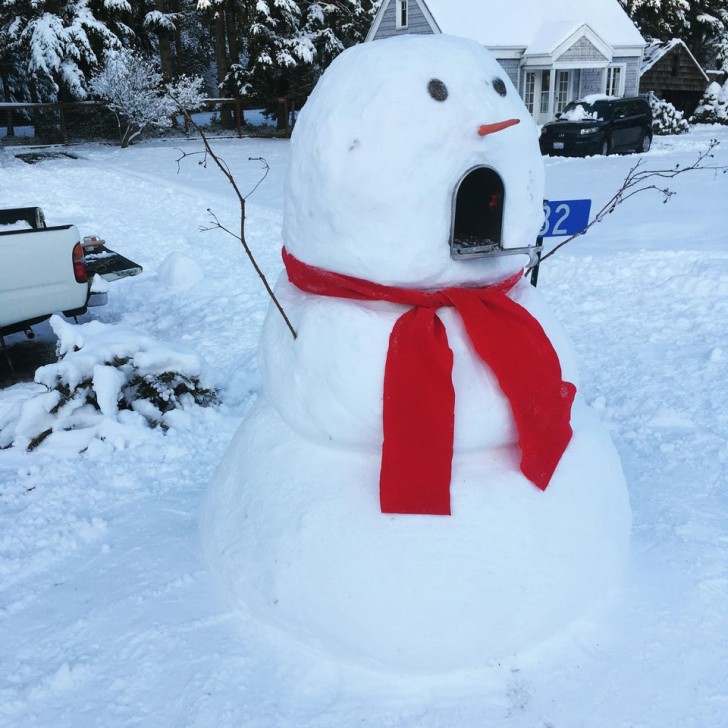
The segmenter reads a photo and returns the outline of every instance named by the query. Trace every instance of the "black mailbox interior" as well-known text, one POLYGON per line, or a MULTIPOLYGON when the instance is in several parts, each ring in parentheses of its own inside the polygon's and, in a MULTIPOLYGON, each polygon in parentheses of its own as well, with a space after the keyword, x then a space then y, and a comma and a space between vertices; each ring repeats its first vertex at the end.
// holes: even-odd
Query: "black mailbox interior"
POLYGON ((488 254, 500 250, 503 220, 504 200, 504 184, 496 171, 487 167, 477 167, 468 172, 461 181, 455 192, 451 245, 451 253, 452 257, 488 254))

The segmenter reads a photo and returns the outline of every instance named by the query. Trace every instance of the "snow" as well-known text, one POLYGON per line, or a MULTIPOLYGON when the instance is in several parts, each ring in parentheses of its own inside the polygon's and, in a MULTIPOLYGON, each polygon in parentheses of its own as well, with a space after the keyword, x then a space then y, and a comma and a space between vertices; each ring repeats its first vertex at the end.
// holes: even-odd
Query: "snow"
POLYGON ((578 103, 574 108, 567 109, 561 114, 560 119, 563 120, 577 122, 587 120, 594 120, 598 119, 598 115, 596 111, 591 113, 587 112, 584 106, 578 103))
POLYGON ((533 55, 550 54, 554 52, 559 45, 567 40, 571 35, 584 26, 584 23, 576 19, 572 19, 558 22, 547 22, 542 24, 528 46, 525 52, 526 55, 533 55))
POLYGON ((538 148, 538 129, 503 70, 478 43, 441 36, 405 36, 379 41, 374 49, 364 43, 339 56, 331 73, 325 74, 311 98, 336 97, 335 104, 315 103, 301 113, 296 131, 302 153, 292 157, 286 197, 283 235, 289 252, 297 256, 305 249, 305 262, 333 271, 386 284, 416 287, 434 287, 470 281, 499 280, 500 273, 517 271, 525 263, 520 255, 501 260, 496 271, 491 261, 453 262, 448 246, 435 242, 450 239, 452 189, 472 168, 483 164, 483 148, 488 149, 487 164, 499 172, 506 190, 502 246, 513 249, 535 239, 542 222, 542 165, 538 148), (476 133, 481 125, 515 118, 518 124, 483 139, 476 133), (441 79, 450 94, 444 102, 434 100, 426 90, 431 79, 441 79), (376 79, 376 91, 360 104, 362 91, 376 79), (499 78, 507 88, 503 98, 491 86, 499 78), (468 79, 462 72, 463 67, 473 68, 477 76, 468 79), (388 133, 382 136, 380 119, 385 119, 388 133), (433 53, 423 58, 423 43, 433 53), (418 214, 402 215, 402 210, 418 210, 418 214), (394 65, 402 72, 390 73, 394 65), (312 186, 309 179, 321 180, 312 186))
POLYGON ((23 230, 32 229, 32 226, 27 222, 23 220, 19 220, 11 223, 0 224, 0 232, 9 232, 19 230, 23 230))
POLYGON ((112 325, 94 321, 74 326, 58 316, 52 316, 49 324, 58 338, 57 348, 58 361, 38 368, 34 380, 46 389, 30 398, 0 418, 0 446, 34 449, 40 437, 47 448, 70 446, 68 431, 74 431, 72 439, 80 453, 95 438, 121 448, 144 437, 146 428, 160 422, 167 427, 169 418, 180 420, 179 413, 169 413, 170 404, 185 409, 199 400, 190 396, 196 389, 213 390, 214 376, 200 357, 178 345, 161 342, 137 329, 119 324, 112 325), (124 403, 122 412, 119 407, 120 400, 124 403), (140 393, 142 387, 149 391, 140 393))
MULTIPOLYGON (((145 274, 113 283, 107 306, 91 312, 100 322, 129 325, 196 351, 215 366, 225 384, 220 408, 203 408, 191 416, 191 429, 146 430, 133 448, 116 449, 96 439, 83 455, 73 450, 0 450, 0 726, 86 727, 102 725, 308 727, 371 725, 402 728, 577 726, 724 726, 728 676, 728 570, 724 559, 728 538, 725 320, 728 315, 728 274, 724 206, 728 177, 708 171, 686 175, 670 184, 678 194, 667 204, 647 193, 628 201, 602 223, 543 264, 538 288, 573 339, 579 364, 581 391, 613 436, 628 480, 634 520, 627 570, 621 587, 566 631, 539 648, 468 670, 430 677, 364 670, 329 658, 219 603, 204 559, 197 530, 200 500, 234 433, 261 388, 256 350, 267 300, 238 243, 219 231, 201 233, 209 207, 235 226, 238 211, 225 179, 188 159, 177 174, 177 147, 193 152, 200 145, 182 140, 143 144, 127 150, 98 146, 72 148, 78 159, 54 159, 31 167, 0 149, 0 196, 9 206, 41 205, 51 225, 74 221, 82 231, 103 233, 110 246, 144 265, 145 274), (159 284, 161 262, 175 252, 196 260, 206 277, 179 293, 159 284)), ((722 141, 713 163, 728 164, 728 126, 698 127, 680 137, 659 137, 647 155, 546 159, 546 191, 553 200, 589 197, 599 206, 611 196, 637 158, 655 169, 690 163, 713 136, 722 141)), ((261 169, 247 158, 265 156, 272 172, 248 202, 247 235, 269 278, 280 272, 283 176, 289 157, 288 141, 241 139, 215 142, 246 191, 254 187, 261 169)), ((29 382, 0 390, 0 418, 42 388, 29 382)))
MULTIPOLYGON (((202 534, 211 565, 234 604, 339 658, 411 672, 464 669, 533 645, 566 625, 614 585, 624 563, 631 519, 624 478, 612 443, 580 401, 574 407, 571 442, 544 494, 520 472, 515 418, 494 374, 475 353, 459 312, 452 308, 437 309, 454 357, 454 452, 449 486, 453 517, 382 514, 379 499, 379 472, 382 455, 385 366, 396 322, 410 307, 401 304, 326 298, 297 290, 284 275, 276 290, 298 335, 295 341, 276 308, 271 305, 260 340, 261 396, 232 443, 204 501, 202 534)), ((283 232, 287 250, 307 264, 371 281, 417 289, 487 285, 522 271, 524 255, 452 259, 449 244, 455 193, 461 180, 477 166, 496 171, 505 184, 502 236, 507 248, 536 237, 543 215, 543 166, 534 123, 514 88, 496 84, 501 69, 488 51, 473 42, 441 35, 397 38, 352 48, 335 59, 301 113, 293 135, 285 198, 283 232), (512 118, 520 123, 482 137, 478 129, 512 118), (432 77, 448 88, 435 99, 428 90, 432 77), (370 100, 363 110, 345 93, 348 88, 370 100), (413 130, 404 123, 413 113, 419 121, 413 130)), ((540 322, 562 364, 555 387, 568 391, 561 379, 578 385, 572 345, 536 291, 522 277, 509 296, 540 322)), ((421 390, 434 385, 423 378, 421 390)))
POLYGON ((586 24, 609 44, 616 48, 627 46, 644 46, 644 39, 616 0, 591 0, 587 3, 577 0, 549 0, 548 4, 540 0, 517 0, 495 7, 480 0, 460 0, 456 3, 446 0, 426 0, 426 4, 442 33, 471 38, 490 48, 503 47, 525 47, 540 34, 542 25, 578 21, 578 26, 586 24))

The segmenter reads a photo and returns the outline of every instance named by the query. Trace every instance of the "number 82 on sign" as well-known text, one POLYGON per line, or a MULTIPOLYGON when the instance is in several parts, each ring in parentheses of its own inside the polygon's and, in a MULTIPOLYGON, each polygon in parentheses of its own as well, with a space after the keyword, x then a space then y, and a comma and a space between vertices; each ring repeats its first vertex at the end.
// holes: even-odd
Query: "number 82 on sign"
POLYGON ((542 237, 553 237, 574 235, 583 231, 588 225, 591 206, 591 199, 581 200, 553 201, 544 201, 543 205, 544 213, 544 223, 538 234, 542 237))

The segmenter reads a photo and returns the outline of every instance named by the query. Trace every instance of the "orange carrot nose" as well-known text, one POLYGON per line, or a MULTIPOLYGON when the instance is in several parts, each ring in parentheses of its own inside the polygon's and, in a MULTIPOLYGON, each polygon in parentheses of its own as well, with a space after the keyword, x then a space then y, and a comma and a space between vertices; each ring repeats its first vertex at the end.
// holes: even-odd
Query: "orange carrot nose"
POLYGON ((520 119, 514 119, 516 118, 507 120, 490 124, 481 125, 478 130, 478 135, 485 136, 502 130, 520 123, 520 119))

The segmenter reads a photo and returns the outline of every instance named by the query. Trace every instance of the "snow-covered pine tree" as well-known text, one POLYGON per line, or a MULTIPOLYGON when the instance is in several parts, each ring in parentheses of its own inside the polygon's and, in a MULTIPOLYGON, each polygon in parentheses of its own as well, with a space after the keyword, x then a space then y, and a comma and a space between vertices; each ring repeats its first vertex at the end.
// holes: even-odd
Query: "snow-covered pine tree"
POLYGON ((699 104, 690 120, 691 123, 704 123, 709 124, 718 123, 728 125, 728 80, 722 87, 716 82, 711 83, 704 93, 699 104))
POLYGON ((682 34, 686 25, 690 4, 690 0, 619 0, 622 6, 644 36, 649 40, 663 40, 675 37, 684 39, 682 34))
POLYGON ((688 15, 689 25, 686 42, 703 66, 708 69, 728 68, 728 3, 724 0, 692 0, 690 13, 688 15))
MULTIPOLYGON (((255 3, 250 0, 197 0, 197 10, 210 30, 213 41, 212 45, 218 89, 218 95, 240 95, 238 91, 239 82, 244 83, 240 77, 241 65, 241 50, 243 42, 243 30, 249 27, 255 12, 255 3)), ((235 122, 230 108, 223 107, 220 114, 223 128, 234 128, 235 122)))
POLYGON ((672 38, 679 38, 685 42, 701 65, 705 68, 718 68, 728 66, 728 5, 725 0, 619 0, 627 13, 647 39, 668 40, 672 38))
MULTIPOLYGON (((260 0, 247 3, 250 21, 243 39, 243 62, 232 65, 225 79, 225 87, 228 93, 256 98, 266 101, 282 97, 293 97, 299 104, 303 103, 326 66, 345 48, 363 40, 369 27, 378 3, 371 0, 339 0, 335 2, 312 2, 308 0, 260 0)), ((279 117, 279 127, 284 125, 279 117)))
POLYGON ((120 38, 128 34, 130 29, 121 21, 122 14, 130 12, 128 0, 21 0, 7 0, 0 11, 0 33, 6 41, 5 52, 11 54, 17 67, 26 78, 31 101, 47 101, 83 99, 87 96, 89 75, 97 66, 104 52, 120 46, 120 38))
POLYGON ((29 98, 26 79, 20 68, 20 59, 11 46, 10 38, 7 25, 3 23, 3 10, 0 6, 0 100, 6 102, 20 101, 29 98))
POLYGON ((689 124, 683 117, 683 112, 676 109, 672 104, 665 100, 657 98, 654 93, 650 93, 649 100, 653 118, 652 123, 652 129, 654 134, 659 135, 669 135, 685 133, 689 131, 689 124))
POLYGON ((167 80, 171 80, 175 74, 176 68, 176 55, 175 41, 177 37, 177 11, 180 4, 175 0, 142 0, 143 10, 143 19, 142 24, 145 31, 154 37, 153 44, 158 54, 162 75, 167 80))
POLYGON ((295 0, 259 0, 246 39, 246 53, 248 60, 241 78, 245 82, 237 89, 244 95, 255 95, 261 98, 269 98, 286 95, 291 91, 292 69, 313 65, 316 54, 316 50, 310 36, 303 28, 301 8, 295 0))
POLYGON ((134 45, 146 54, 158 57, 161 71, 165 79, 170 80, 182 73, 201 73, 212 57, 212 39, 209 32, 205 32, 205 24, 201 15, 197 10, 197 0, 129 0, 132 7, 132 15, 135 38, 134 45))
POLYGON ((346 48, 363 41, 370 27, 379 4, 370 0, 340 0, 336 2, 314 2, 302 3, 303 11, 304 32, 309 35, 317 50, 317 64, 323 71, 334 58, 346 48))

